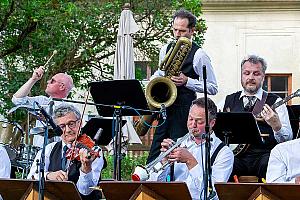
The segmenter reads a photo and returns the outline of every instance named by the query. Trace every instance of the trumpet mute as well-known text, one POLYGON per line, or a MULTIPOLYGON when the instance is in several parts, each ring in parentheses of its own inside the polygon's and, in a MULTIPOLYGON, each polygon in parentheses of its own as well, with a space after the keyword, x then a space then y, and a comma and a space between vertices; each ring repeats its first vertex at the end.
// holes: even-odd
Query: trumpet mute
POLYGON ((135 169, 134 173, 132 175, 132 180, 135 181, 147 181, 145 180, 149 179, 149 174, 147 170, 143 167, 141 166, 137 166, 135 169))

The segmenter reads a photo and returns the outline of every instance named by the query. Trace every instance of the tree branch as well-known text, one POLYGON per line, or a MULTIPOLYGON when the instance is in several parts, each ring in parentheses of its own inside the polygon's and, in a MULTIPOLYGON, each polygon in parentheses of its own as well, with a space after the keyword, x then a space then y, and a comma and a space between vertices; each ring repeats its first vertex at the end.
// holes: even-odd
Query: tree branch
POLYGON ((14 10, 15 1, 13 0, 12 1, 10 7, 8 11, 5 15, 3 20, 2 21, 1 25, 0 26, 0 32, 4 30, 5 29, 7 25, 8 19, 10 17, 14 10))
POLYGON ((21 33, 18 37, 14 46, 8 49, 1 53, 0 54, 0 59, 14 52, 15 52, 22 47, 22 43, 28 35, 36 29, 37 23, 33 21, 30 21, 30 23, 28 25, 21 33))

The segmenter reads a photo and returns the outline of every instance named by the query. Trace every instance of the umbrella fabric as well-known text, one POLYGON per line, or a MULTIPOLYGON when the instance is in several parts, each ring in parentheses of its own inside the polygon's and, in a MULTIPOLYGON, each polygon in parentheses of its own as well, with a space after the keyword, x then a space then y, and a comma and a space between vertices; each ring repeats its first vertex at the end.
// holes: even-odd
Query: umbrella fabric
POLYGON ((114 79, 134 79, 135 77, 134 56, 133 41, 131 35, 137 32, 138 31, 138 27, 134 19, 131 11, 129 10, 123 10, 120 17, 116 48, 114 63, 114 79))
MULTIPOLYGON (((134 53, 132 34, 136 33, 139 29, 134 19, 131 10, 126 9, 122 11, 121 16, 119 22, 119 27, 118 31, 116 49, 114 61, 114 79, 124 80, 131 79, 135 79, 134 53)), ((122 131, 122 153, 127 153, 127 143, 137 143, 141 144, 142 143, 136 132, 133 127, 132 122, 132 117, 123 117, 123 119, 127 120, 127 123, 123 126, 122 131)), ((113 154, 114 140, 112 140, 106 147, 111 154, 113 154)))

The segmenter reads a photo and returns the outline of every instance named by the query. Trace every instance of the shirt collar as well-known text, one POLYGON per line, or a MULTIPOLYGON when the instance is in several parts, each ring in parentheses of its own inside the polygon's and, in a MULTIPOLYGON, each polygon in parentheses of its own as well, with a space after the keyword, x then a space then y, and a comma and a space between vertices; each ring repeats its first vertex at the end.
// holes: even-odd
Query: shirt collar
MULTIPOLYGON (((263 89, 261 88, 259 88, 256 94, 253 95, 257 98, 255 99, 257 99, 261 100, 263 95, 263 89)), ((242 96, 247 96, 244 90, 242 90, 241 93, 240 97, 238 98, 240 99, 244 97, 242 96)))

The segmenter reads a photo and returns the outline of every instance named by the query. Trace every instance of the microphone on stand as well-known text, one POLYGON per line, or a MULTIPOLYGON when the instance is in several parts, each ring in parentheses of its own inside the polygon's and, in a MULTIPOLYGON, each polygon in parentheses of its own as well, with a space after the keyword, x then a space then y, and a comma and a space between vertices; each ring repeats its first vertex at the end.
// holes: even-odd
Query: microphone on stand
POLYGON ((163 119, 164 120, 166 120, 167 117, 166 108, 165 104, 161 104, 161 107, 160 112, 163 119))
MULTIPOLYGON (((63 132, 61 128, 55 124, 52 118, 45 110, 38 102, 35 102, 35 103, 39 108, 42 114, 47 120, 50 125, 53 129, 54 132, 56 136, 58 136, 62 135, 63 132)), ((51 107, 51 104, 50 105, 51 107)))

